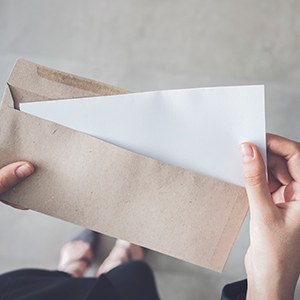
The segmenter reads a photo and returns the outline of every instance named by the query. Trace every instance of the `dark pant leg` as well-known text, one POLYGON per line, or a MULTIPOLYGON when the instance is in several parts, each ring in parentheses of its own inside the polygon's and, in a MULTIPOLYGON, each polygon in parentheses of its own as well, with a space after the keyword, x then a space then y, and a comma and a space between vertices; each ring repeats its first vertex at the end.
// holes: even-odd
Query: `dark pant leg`
POLYGON ((86 298, 90 290, 95 286, 97 279, 95 278, 72 278, 69 274, 58 271, 51 271, 35 269, 24 269, 10 272, 0 275, 0 299, 11 300, 42 300, 81 300, 86 298))
POLYGON ((143 261, 131 261, 117 267, 104 275, 109 281, 122 300, 159 300, 159 297, 155 282, 154 276, 152 271, 148 264, 143 261))

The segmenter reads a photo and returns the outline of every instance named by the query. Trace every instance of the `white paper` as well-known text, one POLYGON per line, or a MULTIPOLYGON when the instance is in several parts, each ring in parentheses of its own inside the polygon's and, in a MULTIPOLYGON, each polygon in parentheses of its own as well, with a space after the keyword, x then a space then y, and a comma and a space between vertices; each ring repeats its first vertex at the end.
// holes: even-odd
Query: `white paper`
POLYGON ((264 91, 264 86, 238 86, 234 87, 200 88, 190 89, 160 91, 64 100, 55 100, 20 104, 20 110, 44 119, 49 120, 88 134, 127 149, 159 160, 168 163, 232 183, 244 186, 239 146, 240 142, 249 141, 255 143, 259 148, 264 158, 266 158, 264 91))

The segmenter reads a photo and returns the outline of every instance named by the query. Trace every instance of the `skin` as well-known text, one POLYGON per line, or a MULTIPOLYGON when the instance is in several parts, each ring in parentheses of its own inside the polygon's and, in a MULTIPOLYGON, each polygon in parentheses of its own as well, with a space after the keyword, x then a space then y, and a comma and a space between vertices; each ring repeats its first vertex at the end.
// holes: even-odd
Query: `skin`
POLYGON ((258 299, 288 300, 294 298, 295 287, 299 276, 300 264, 300 258, 299 254, 300 242, 300 144, 296 142, 268 133, 267 137, 268 153, 268 183, 266 177, 266 171, 260 154, 255 146, 249 143, 241 144, 241 151, 243 155, 243 162, 244 174, 250 209, 250 245, 245 258, 245 266, 247 274, 248 286, 247 299, 258 299))
MULTIPOLYGON (((58 270, 65 272, 69 274, 73 277, 83 277, 87 271, 89 266, 79 258, 85 257, 91 261, 95 258, 94 257, 90 245, 82 241, 74 241, 66 244, 62 247, 60 255, 60 259, 58 267, 58 270)), ((144 260, 144 253, 143 249, 139 246, 128 242, 123 240, 117 239, 114 246, 111 251, 107 257, 99 267, 96 273, 96 278, 108 272, 114 268, 128 261, 129 259, 134 260, 144 260)))
MULTIPOLYGON (((267 137, 268 153, 268 182, 266 178, 266 170, 261 156, 255 145, 248 143, 241 144, 245 182, 249 202, 250 214, 250 245, 245 258, 245 266, 247 274, 248 283, 247 300, 269 299, 276 300, 288 300, 294 298, 295 288, 300 272, 300 257, 299 253, 300 245, 300 144, 296 142, 269 133, 267 137)), ((30 175, 34 170, 32 164, 25 162, 17 162, 0 169, 0 195, 30 175), (20 166, 28 166, 23 168, 23 172, 16 172, 20 166)), ((117 261, 122 261, 125 256, 124 248, 133 246, 125 244, 121 246, 117 242, 114 250, 104 264, 98 269, 98 275, 109 270, 111 266, 115 266, 117 261)), ((137 255, 142 257, 141 253, 137 250, 137 255)))
POLYGON ((129 259, 134 260, 144 260, 144 253, 143 249, 139 246, 134 244, 132 244, 124 240, 117 239, 113 248, 108 256, 100 266, 97 271, 96 276, 98 277, 104 273, 105 273, 109 271, 121 264, 129 260, 129 259), (127 256, 130 255, 130 258, 127 256))
MULTIPOLYGON (((8 165, 0 169, 0 198, 2 193, 4 193, 9 190, 29 176, 34 172, 34 167, 31 163, 23 161, 18 161, 20 162, 15 162, 8 165)), ((6 203, 5 201, 1 201, 15 208, 22 209, 27 209, 19 205, 10 203, 6 203)))

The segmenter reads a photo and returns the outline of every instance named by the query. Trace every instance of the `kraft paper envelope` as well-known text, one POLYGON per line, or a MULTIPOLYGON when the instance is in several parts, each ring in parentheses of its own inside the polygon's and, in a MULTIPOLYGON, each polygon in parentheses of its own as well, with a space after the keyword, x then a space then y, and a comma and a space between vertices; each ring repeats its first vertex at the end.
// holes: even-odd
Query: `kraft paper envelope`
POLYGON ((29 160, 36 166, 36 173, 10 191, 0 196, 4 200, 14 202, 39 212, 81 225, 111 236, 121 238, 143 246, 216 271, 222 270, 247 211, 247 200, 244 188, 165 163, 124 149, 77 131, 19 111, 19 104, 32 101, 119 94, 127 92, 108 85, 57 71, 23 60, 18 60, 6 85, 0 112, 0 167, 18 160, 29 160))

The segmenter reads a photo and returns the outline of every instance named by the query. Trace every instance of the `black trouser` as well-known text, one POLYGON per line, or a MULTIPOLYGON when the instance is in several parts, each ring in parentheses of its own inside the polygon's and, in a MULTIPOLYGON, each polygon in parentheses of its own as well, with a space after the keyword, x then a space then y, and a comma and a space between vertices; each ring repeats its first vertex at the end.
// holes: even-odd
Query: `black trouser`
POLYGON ((51 271, 32 269, 19 270, 7 273, 0 276, 0 299, 3 300, 28 300, 26 299, 35 300, 50 300, 70 299, 75 300, 79 299, 92 300, 99 300, 103 299, 108 300, 135 300, 139 299, 148 300, 159 300, 154 278, 152 271, 148 265, 142 261, 131 261, 115 268, 109 272, 100 276, 99 278, 72 278, 69 274, 58 271, 51 271))

